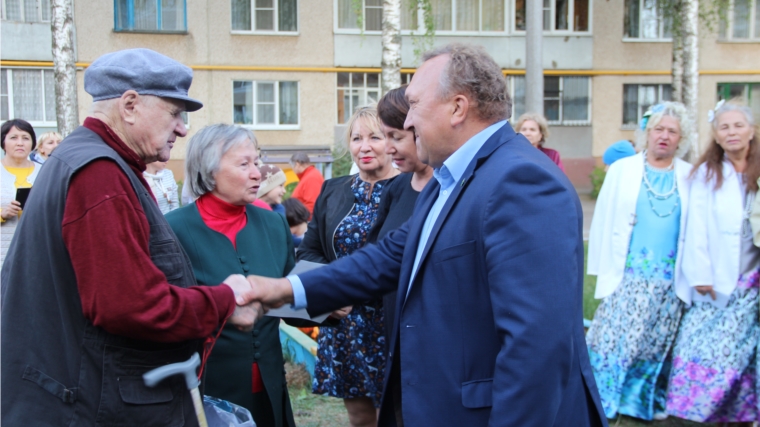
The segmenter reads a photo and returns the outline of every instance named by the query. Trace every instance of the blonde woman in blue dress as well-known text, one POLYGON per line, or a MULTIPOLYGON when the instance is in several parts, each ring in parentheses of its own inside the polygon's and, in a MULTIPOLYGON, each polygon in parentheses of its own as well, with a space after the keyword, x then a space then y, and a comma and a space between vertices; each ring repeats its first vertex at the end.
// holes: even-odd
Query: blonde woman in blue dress
POLYGON ((621 414, 646 420, 665 418, 666 387, 669 370, 668 355, 675 337, 688 289, 682 282, 679 272, 681 249, 689 196, 688 175, 692 166, 680 159, 688 150, 694 136, 694 124, 683 104, 668 102, 653 107, 644 115, 638 135, 639 154, 619 160, 610 166, 596 205, 590 232, 588 259, 588 274, 597 276, 596 298, 602 299, 586 337, 592 366, 606 416, 611 419, 621 414))

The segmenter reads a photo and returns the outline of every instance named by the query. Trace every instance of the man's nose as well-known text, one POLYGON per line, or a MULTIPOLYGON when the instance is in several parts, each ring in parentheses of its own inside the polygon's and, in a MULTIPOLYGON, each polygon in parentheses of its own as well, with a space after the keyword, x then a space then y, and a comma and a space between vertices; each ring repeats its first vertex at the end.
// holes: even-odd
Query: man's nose
POLYGON ((405 130, 409 131, 413 131, 413 125, 414 127, 411 109, 407 115, 403 126, 405 130))
POLYGON ((179 136, 184 138, 187 134, 187 129, 183 120, 180 118, 178 122, 179 122, 177 126, 175 128, 175 133, 179 136))

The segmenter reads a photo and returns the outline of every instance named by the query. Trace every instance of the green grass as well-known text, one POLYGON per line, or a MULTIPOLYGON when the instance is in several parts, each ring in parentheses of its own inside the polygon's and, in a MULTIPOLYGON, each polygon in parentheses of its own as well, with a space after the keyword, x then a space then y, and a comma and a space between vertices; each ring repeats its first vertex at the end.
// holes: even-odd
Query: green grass
MULTIPOLYGON (((584 275, 583 301, 583 314, 585 319, 591 320, 593 317, 600 300, 593 299, 596 285, 596 276, 592 276, 584 275)), ((587 272, 587 262, 588 242, 584 242, 584 274, 587 272)))

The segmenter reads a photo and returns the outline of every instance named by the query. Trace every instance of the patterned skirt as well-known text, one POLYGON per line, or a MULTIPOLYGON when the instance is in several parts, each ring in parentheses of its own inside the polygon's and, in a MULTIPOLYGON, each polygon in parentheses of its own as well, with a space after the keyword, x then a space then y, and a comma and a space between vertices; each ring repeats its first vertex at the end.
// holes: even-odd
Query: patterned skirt
POLYGON ((686 419, 701 422, 731 422, 754 421, 758 418, 757 363, 757 347, 760 340, 760 327, 758 323, 758 272, 741 277, 724 310, 706 302, 696 302, 684 314, 673 351, 673 369, 670 377, 667 404, 669 414, 686 419))
POLYGON ((615 291, 600 303, 586 337, 592 369, 595 376, 605 414, 609 419, 621 414, 651 421, 655 412, 664 412, 669 364, 667 358, 676 334, 682 311, 682 303, 675 294, 672 279, 645 279, 633 273, 626 273, 622 282, 615 291))
POLYGON ((312 393, 347 399, 361 397, 370 397, 376 407, 380 406, 384 376, 385 362, 385 338, 384 333, 382 300, 376 300, 364 305, 354 305, 350 314, 341 320, 336 327, 321 327, 317 338, 318 347, 312 393))

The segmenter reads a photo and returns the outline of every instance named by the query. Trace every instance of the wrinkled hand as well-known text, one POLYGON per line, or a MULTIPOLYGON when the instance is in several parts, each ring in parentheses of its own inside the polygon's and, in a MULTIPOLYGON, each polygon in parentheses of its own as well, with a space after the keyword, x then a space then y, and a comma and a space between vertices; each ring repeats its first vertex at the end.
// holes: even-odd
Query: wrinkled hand
POLYGON ((17 216, 21 210, 21 206, 19 201, 13 200, 8 204, 2 207, 2 211, 0 213, 3 219, 7 220, 17 216))
POLYGON ((348 306, 337 310, 331 313, 329 317, 336 319, 341 319, 345 318, 348 314, 350 314, 352 310, 352 306, 348 306))
POLYGON ((716 299, 716 294, 714 290, 712 285, 706 285, 704 286, 695 286, 695 289, 699 294, 704 295, 709 294, 714 302, 716 299))
POLYGON ((277 279, 251 275, 247 277, 251 290, 242 296, 242 303, 247 303, 253 301, 258 301, 267 309, 280 307, 293 302, 293 296, 292 287, 289 280, 285 278, 277 279))
POLYGON ((245 296, 251 292, 251 286, 244 276, 239 274, 230 276, 222 282, 227 285, 233 290, 237 305, 233 313, 228 320, 229 323, 236 326, 239 330, 246 331, 252 330, 256 321, 262 317, 266 312, 260 303, 253 301, 247 301, 245 296))

